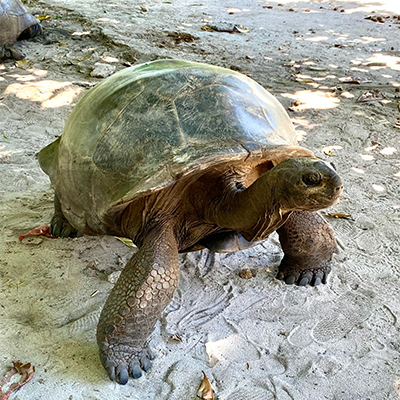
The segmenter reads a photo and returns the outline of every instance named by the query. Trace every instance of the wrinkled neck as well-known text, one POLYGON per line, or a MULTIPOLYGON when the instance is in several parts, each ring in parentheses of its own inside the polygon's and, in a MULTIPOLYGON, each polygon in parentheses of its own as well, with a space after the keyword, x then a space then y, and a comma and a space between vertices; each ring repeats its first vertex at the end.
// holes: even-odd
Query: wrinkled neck
POLYGON ((228 190, 225 197, 212 212, 212 218, 218 226, 225 228, 234 230, 242 234, 248 240, 257 240, 266 237, 272 232, 277 229, 277 223, 279 227, 283 218, 280 201, 282 193, 282 186, 277 178, 275 171, 272 169, 259 178, 245 190, 241 191, 228 190))

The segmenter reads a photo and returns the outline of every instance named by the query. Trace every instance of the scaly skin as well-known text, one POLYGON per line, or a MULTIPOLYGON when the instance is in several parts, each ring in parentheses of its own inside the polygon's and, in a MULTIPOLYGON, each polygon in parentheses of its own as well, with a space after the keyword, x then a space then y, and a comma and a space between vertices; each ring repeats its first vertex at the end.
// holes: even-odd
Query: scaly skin
MULTIPOLYGON (((235 232, 244 236, 244 246, 258 240, 263 240, 271 233, 277 229, 285 256, 281 263, 279 277, 287 283, 309 284, 316 285, 325 281, 330 269, 329 263, 336 246, 332 230, 317 212, 313 211, 336 204, 343 190, 341 180, 331 168, 321 161, 309 159, 283 160, 279 165, 265 173, 244 191, 236 191, 225 185, 218 174, 212 179, 212 175, 208 175, 200 182, 196 181, 188 189, 192 195, 173 196, 173 192, 156 192, 153 199, 148 199, 142 209, 139 202, 122 214, 123 221, 117 221, 128 229, 132 225, 132 230, 121 230, 136 240, 141 247, 128 263, 107 299, 101 314, 97 332, 101 360, 111 379, 125 385, 130 377, 137 378, 151 367, 151 356, 146 348, 146 341, 161 313, 171 300, 179 280, 179 268, 178 251, 196 245, 219 229, 227 229, 226 240, 230 239, 229 232, 235 232), (139 219, 143 225, 135 224, 139 219)), ((76 233, 62 213, 60 202, 55 198, 55 215, 52 221, 52 233, 57 236, 69 236, 76 233)), ((224 247, 224 239, 216 248, 224 247)))
POLYGON ((151 356, 145 347, 145 343, 162 311, 172 299, 174 292, 178 285, 179 273, 178 245, 173 230, 172 224, 155 226, 145 237, 143 244, 135 255, 131 258, 111 292, 102 310, 97 330, 97 340, 100 350, 100 358, 111 379, 126 385, 130 374, 133 378, 139 378, 142 370, 147 371, 151 365, 151 356))
POLYGON ((315 286, 321 283, 326 283, 328 275, 331 269, 330 263, 332 256, 335 251, 337 246, 333 231, 326 221, 322 217, 318 212, 293 212, 284 225, 277 230, 284 255, 279 268, 278 278, 285 281, 288 284, 296 283, 301 286, 309 284, 315 286))

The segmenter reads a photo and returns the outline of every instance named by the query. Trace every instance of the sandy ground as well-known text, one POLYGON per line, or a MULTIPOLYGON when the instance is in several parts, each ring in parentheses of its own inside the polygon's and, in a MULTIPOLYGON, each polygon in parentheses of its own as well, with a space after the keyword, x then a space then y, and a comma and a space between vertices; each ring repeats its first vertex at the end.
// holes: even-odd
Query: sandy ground
POLYGON ((40 39, 18 44, 31 62, 0 64, 0 376, 6 372, 14 359, 35 364, 35 378, 12 397, 20 400, 87 399, 194 400, 204 370, 215 387, 218 400, 319 399, 351 400, 400 399, 399 280, 400 163, 399 152, 400 25, 398 0, 320 1, 301 2, 196 0, 191 4, 183 0, 144 0, 134 7, 130 1, 48 0, 30 4, 33 14, 51 17, 43 22, 45 33, 40 39), (60 134, 73 106, 89 87, 101 79, 89 76, 96 62, 108 64, 107 70, 119 70, 128 65, 164 57, 181 58, 212 63, 242 71, 267 88, 285 105, 296 127, 301 143, 335 164, 345 183, 345 198, 331 211, 351 215, 349 219, 329 219, 343 248, 335 258, 328 284, 317 288, 288 286, 275 279, 282 252, 273 238, 258 247, 231 255, 215 255, 205 251, 181 256, 182 274, 179 289, 154 330, 150 344, 157 357, 150 373, 123 386, 110 382, 99 362, 94 332, 99 311, 110 289, 109 275, 121 269, 134 250, 111 237, 84 237, 66 240, 37 239, 26 245, 18 243, 18 235, 51 219, 53 194, 47 177, 39 168, 35 153, 60 134), (206 24, 228 27, 238 26, 240 32, 231 33, 201 30, 206 24), (246 280, 239 277, 241 268, 249 267, 256 277, 246 280), (361 96, 382 99, 368 102, 357 101, 361 96))

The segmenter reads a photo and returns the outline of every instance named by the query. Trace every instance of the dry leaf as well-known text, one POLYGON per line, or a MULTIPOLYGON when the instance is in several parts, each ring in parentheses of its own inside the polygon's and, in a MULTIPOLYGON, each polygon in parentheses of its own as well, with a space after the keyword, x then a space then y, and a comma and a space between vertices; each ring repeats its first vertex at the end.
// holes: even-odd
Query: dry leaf
POLYGON ((369 83, 372 81, 367 79, 362 79, 358 77, 354 77, 348 76, 346 77, 340 77, 339 79, 342 83, 353 84, 362 84, 369 83))
POLYGON ((35 367, 29 363, 23 363, 18 360, 13 362, 13 367, 0 381, 0 400, 8 400, 11 394, 15 391, 19 389, 27 383, 33 378, 35 371, 35 367), (4 394, 1 388, 5 385, 8 384, 13 376, 17 374, 18 372, 21 376, 19 381, 11 384, 8 389, 4 394))
MULTIPOLYGON (((45 236, 49 238, 55 238, 55 236, 50 233, 50 227, 47 225, 43 225, 32 230, 27 233, 20 236, 19 237, 19 241, 22 242, 22 241, 25 237, 38 236, 45 236)), ((29 244, 31 243, 26 243, 29 244)))
POLYGON ((383 94, 376 89, 374 90, 368 91, 364 93, 363 93, 358 97, 356 101, 357 103, 362 102, 369 102, 373 101, 384 100, 385 98, 383 94))
POLYGON ((332 218, 343 219, 352 219, 352 215, 348 214, 340 213, 327 213, 328 216, 332 218))
POLYGON ((20 60, 16 61, 14 65, 19 68, 24 69, 28 69, 35 64, 34 63, 34 62, 30 60, 26 59, 22 59, 24 60, 20 60))
POLYGON ((40 21, 47 20, 51 18, 51 16, 49 15, 41 15, 37 16, 37 19, 40 21))
POLYGON ((183 342, 183 339, 179 333, 175 333, 177 334, 173 334, 170 338, 171 340, 179 342, 183 342))
POLYGON ((245 33, 249 32, 249 29, 242 27, 244 26, 234 24, 221 22, 222 23, 211 24, 207 24, 201 27, 201 30, 206 31, 224 32, 231 33, 245 33))
POLYGON ((205 400, 214 400, 214 393, 215 391, 212 386, 208 378, 204 372, 203 370, 203 379, 201 384, 198 390, 197 396, 202 399, 205 400))
POLYGON ((127 238, 117 237, 115 235, 115 238, 125 244, 126 246, 131 247, 132 247, 136 248, 137 247, 133 242, 132 240, 127 238))

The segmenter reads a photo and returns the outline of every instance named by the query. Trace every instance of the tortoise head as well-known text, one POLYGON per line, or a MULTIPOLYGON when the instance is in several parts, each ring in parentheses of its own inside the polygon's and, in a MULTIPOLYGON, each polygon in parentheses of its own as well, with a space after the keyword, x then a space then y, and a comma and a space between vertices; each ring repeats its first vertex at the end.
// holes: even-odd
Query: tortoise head
POLYGON ((282 206, 289 209, 314 211, 332 206, 338 202, 342 194, 343 190, 342 181, 332 165, 322 160, 307 158, 289 158, 278 164, 279 170, 283 173, 281 182, 283 191, 282 198, 283 201, 282 206))

